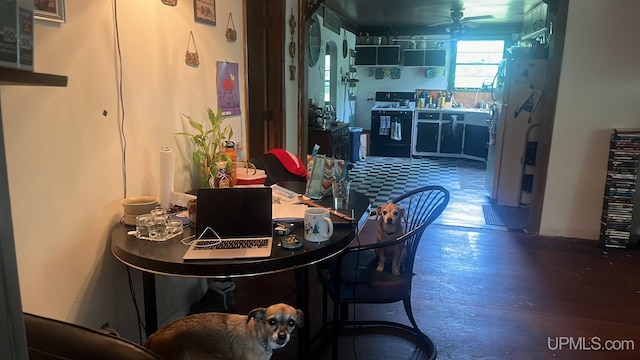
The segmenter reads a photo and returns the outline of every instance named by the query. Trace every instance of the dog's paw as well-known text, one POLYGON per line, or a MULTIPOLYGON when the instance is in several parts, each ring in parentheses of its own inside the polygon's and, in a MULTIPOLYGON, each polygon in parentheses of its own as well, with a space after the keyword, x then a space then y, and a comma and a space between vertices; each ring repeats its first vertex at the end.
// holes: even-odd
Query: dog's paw
POLYGON ((384 270, 384 266, 382 265, 378 265, 376 269, 377 272, 382 272, 384 270))
POLYGON ((394 269, 393 271, 392 269, 392 274, 397 277, 401 276, 400 275, 400 271, 396 269, 394 269))

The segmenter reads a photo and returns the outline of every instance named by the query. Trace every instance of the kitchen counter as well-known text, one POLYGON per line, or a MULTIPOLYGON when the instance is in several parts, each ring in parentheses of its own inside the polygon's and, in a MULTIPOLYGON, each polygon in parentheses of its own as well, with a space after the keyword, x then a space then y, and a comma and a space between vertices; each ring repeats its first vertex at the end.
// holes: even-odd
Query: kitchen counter
POLYGON ((414 121, 420 120, 421 121, 434 121, 432 122, 444 121, 449 122, 451 117, 446 115, 460 114, 458 121, 467 124, 482 126, 488 126, 487 119, 489 115, 489 111, 487 110, 475 108, 456 108, 432 109, 424 108, 418 109, 416 108, 414 112, 414 121), (432 113, 432 116, 428 115, 432 113))

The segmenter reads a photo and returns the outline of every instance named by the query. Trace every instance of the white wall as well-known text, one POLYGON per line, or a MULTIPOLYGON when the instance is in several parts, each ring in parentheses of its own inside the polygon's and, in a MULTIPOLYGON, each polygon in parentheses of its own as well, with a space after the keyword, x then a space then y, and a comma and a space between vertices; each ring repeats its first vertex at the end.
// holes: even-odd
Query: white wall
MULTIPOLYGON (((179 1, 176 7, 169 7, 156 0, 132 1, 117 1, 117 20, 122 58, 122 87, 123 107, 119 103, 119 72, 113 0, 76 1, 70 0, 66 2, 67 21, 63 24, 37 21, 35 25, 35 71, 68 76, 68 86, 63 88, 0 86, 7 164, 20 285, 24 311, 95 327, 107 321, 127 338, 137 340, 135 314, 128 288, 125 266, 117 261, 110 252, 109 232, 123 215, 119 200, 126 196, 159 194, 159 149, 167 145, 178 153, 176 161, 175 190, 184 191, 194 188, 197 182, 191 174, 190 151, 185 151, 184 139, 176 139, 174 133, 183 131, 184 122, 179 117, 180 113, 190 114, 196 120, 205 121, 206 107, 216 108, 216 60, 240 62, 241 110, 245 114, 244 29, 243 1, 216 1, 218 25, 214 26, 194 23, 193 1, 179 1), (188 67, 184 62, 189 30, 193 30, 200 59, 199 68, 188 67), (233 14, 238 35, 236 43, 228 43, 224 35, 229 12, 233 14), (122 123, 126 138, 126 185, 123 174, 122 141, 118 130, 122 123)), ((160 277, 157 282, 160 321, 168 319, 185 309, 199 294, 201 282, 196 280, 160 277)), ((243 140, 244 115, 230 119, 239 138, 243 140)), ((132 274, 141 307, 140 272, 133 270, 132 274)))
POLYGON ((638 105, 640 98, 640 67, 637 62, 640 57, 640 43, 632 24, 637 24, 637 15, 640 11, 640 2, 623 0, 570 1, 559 91, 540 234, 594 239, 598 238, 608 155, 609 137, 613 128, 640 128, 638 105))

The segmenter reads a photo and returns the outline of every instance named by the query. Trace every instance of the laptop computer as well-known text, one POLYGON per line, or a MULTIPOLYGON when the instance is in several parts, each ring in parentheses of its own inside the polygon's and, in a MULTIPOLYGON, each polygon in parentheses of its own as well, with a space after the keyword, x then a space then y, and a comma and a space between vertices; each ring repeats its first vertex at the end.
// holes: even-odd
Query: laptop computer
POLYGON ((184 255, 182 260, 225 259, 270 257, 272 248, 273 238, 272 203, 272 190, 268 187, 198 189, 197 196, 196 229, 195 237, 184 255))

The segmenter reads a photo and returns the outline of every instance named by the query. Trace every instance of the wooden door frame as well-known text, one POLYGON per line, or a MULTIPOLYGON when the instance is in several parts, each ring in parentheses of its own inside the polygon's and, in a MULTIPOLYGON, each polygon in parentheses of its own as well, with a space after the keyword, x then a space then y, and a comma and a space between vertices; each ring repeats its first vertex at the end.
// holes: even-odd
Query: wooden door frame
POLYGON ((271 148, 283 148, 285 143, 284 84, 284 62, 285 14, 286 0, 245 0, 246 41, 247 45, 246 50, 247 74, 246 78, 247 90, 247 114, 246 118, 247 140, 247 159, 263 154, 271 148))

